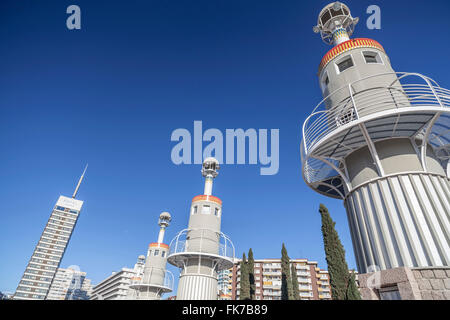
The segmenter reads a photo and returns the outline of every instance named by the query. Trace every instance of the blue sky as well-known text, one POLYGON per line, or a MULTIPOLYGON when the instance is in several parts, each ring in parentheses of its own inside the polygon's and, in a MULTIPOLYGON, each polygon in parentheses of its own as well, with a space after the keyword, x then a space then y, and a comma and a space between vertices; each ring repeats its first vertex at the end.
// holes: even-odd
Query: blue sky
MULTIPOLYGON (((316 73, 321 58, 329 49, 312 30, 320 10, 328 1, 247 0, 145 1, 0 1, 0 140, 1 156, 0 175, 0 291, 14 291, 59 194, 70 196, 85 164, 90 165, 78 197, 86 202, 61 266, 78 265, 95 284, 122 267, 133 267, 138 255, 146 252, 148 244, 157 239, 157 218, 160 212, 169 211, 174 219, 166 234, 166 243, 187 226, 191 197, 203 193, 203 181, 199 165, 174 165, 169 155, 175 143, 170 141, 171 132, 179 127, 192 131, 194 120, 202 120, 204 129, 264 128, 280 130, 280 167, 277 176, 260 176, 259 165, 223 165, 212 192, 223 200, 222 230, 233 239, 238 257, 252 247, 256 258, 280 258, 282 241, 286 244, 290 256, 318 261, 321 268, 326 268, 320 226, 319 204, 324 203, 329 208, 346 251, 349 267, 356 268, 345 211, 341 201, 322 196, 309 189, 302 180, 299 148, 303 121, 321 99, 316 73), (82 15, 82 30, 70 31, 66 28, 66 7, 72 4, 80 5, 82 15)), ((354 36, 374 38, 384 46, 395 70, 425 73, 445 87, 450 87, 448 64, 450 21, 447 16, 450 6, 448 1, 372 1, 344 1, 360 20, 354 36), (373 3, 381 7, 381 30, 367 30, 365 9, 373 3)))

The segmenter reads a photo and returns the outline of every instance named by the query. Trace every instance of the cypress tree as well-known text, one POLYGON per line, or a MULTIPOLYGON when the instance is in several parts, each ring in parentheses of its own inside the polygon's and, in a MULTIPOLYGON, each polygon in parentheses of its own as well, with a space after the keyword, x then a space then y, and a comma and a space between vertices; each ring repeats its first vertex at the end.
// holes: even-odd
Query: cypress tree
POLYGON ((240 300, 249 300, 250 298, 250 286, 249 281, 248 264, 246 260, 246 257, 244 252, 243 254, 243 258, 241 264, 240 270, 241 274, 240 279, 240 300))
POLYGON ((284 243, 283 242, 281 253, 282 253, 281 262, 281 269, 282 277, 281 282, 282 280, 281 287, 281 300, 293 300, 293 290, 291 277, 290 272, 290 259, 287 253, 284 243))
POLYGON ((296 300, 300 300, 299 287, 299 286, 296 269, 296 265, 293 263, 291 266, 291 273, 293 292, 293 299, 296 300))
POLYGON ((335 222, 332 220, 327 208, 322 204, 320 204, 319 213, 320 211, 322 222, 322 231, 326 258, 330 280, 332 297, 334 300, 338 300, 361 299, 355 283, 354 276, 351 276, 349 272, 347 263, 345 259, 345 251, 337 233, 335 229, 335 222))
POLYGON ((351 275, 349 279, 349 283, 347 289, 347 300, 361 300, 361 295, 357 287, 355 277, 355 272, 356 271, 352 270, 351 275))
POLYGON ((254 272, 254 261, 253 252, 251 248, 250 247, 248 254, 247 270, 249 279, 250 297, 251 300, 255 300, 255 292, 256 288, 254 272))

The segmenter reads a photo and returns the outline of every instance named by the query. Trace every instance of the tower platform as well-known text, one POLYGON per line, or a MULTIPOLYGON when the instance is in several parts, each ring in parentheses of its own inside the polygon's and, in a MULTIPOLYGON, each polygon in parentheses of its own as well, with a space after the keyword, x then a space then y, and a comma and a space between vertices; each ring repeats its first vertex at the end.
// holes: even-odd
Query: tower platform
POLYGON ((346 194, 356 187, 351 185, 348 180, 344 160, 348 155, 357 150, 368 145, 367 138, 373 143, 392 138, 409 138, 415 142, 422 161, 425 162, 426 149, 431 147, 438 158, 443 161, 447 161, 450 157, 450 90, 442 88, 433 80, 423 75, 416 73, 395 73, 391 74, 378 74, 355 81, 335 91, 322 100, 304 122, 302 129, 302 136, 301 153, 304 179, 311 188, 320 193, 335 198, 344 199, 346 194), (385 78, 392 75, 396 80, 392 82, 390 86, 383 86, 361 90, 354 94, 354 88, 363 88, 366 81, 371 81, 375 78, 385 78), (337 96, 345 98, 331 108, 328 108, 329 102, 335 100, 337 96))

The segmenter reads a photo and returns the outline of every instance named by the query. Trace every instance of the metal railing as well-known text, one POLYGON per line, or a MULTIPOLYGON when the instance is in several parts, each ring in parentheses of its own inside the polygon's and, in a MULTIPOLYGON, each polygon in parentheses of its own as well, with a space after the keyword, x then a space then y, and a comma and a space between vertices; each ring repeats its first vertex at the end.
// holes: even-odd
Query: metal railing
POLYGON ((184 229, 177 234, 171 241, 169 255, 181 253, 190 253, 194 252, 201 253, 208 253, 232 259, 234 262, 235 256, 235 248, 230 238, 222 232, 218 232, 208 229, 184 229), (189 238, 191 232, 195 232, 195 237, 189 238), (215 237, 215 239, 211 238, 212 233, 215 237), (212 247, 215 252, 210 252, 212 247))
MULTIPOLYGON (((339 175, 333 167, 319 159, 311 158, 314 148, 318 147, 330 134, 334 134, 337 130, 348 128, 355 124, 381 116, 381 113, 400 112, 402 108, 412 108, 416 107, 429 108, 450 108, 450 90, 442 88, 433 80, 421 74, 399 72, 401 73, 386 73, 374 75, 361 79, 335 90, 321 101, 307 118, 302 127, 302 134, 301 153, 304 177, 308 184, 339 175), (376 83, 380 79, 386 79, 390 77, 395 80, 387 86, 370 87, 367 82, 376 83), (354 88, 363 88, 366 86, 371 88, 355 91, 354 88)), ((330 159, 337 168, 339 162, 330 159)), ((442 139, 448 141, 450 135, 447 131, 447 136, 442 139)), ((439 143, 439 139, 435 139, 435 143, 439 143)), ((432 133, 429 140, 433 139, 432 133)), ((439 147, 437 144, 432 147, 439 147)))
POLYGON ((159 268, 152 267, 150 271, 150 273, 142 274, 139 280, 131 280, 130 285, 130 286, 149 285, 151 286, 152 284, 159 287, 159 286, 163 287, 168 288, 173 291, 174 283, 174 277, 172 272, 168 270, 166 270, 159 268), (162 283, 154 283, 152 280, 154 279, 153 274, 154 272, 158 274, 164 272, 164 276, 163 281, 162 283))

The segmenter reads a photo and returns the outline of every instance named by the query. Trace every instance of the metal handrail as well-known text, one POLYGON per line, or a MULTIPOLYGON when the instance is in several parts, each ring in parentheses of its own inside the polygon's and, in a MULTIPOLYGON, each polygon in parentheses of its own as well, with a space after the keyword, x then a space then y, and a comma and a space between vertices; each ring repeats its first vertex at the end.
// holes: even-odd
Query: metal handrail
MULTIPOLYGON (((450 90, 440 87, 437 82, 430 78, 417 73, 397 72, 399 73, 385 73, 369 76, 353 82, 335 90, 326 97, 315 107, 313 111, 306 119, 302 126, 302 141, 300 147, 304 179, 310 185, 318 182, 325 185, 325 181, 342 175, 336 167, 326 163, 323 159, 314 154, 314 150, 328 137, 332 137, 339 130, 349 128, 370 119, 376 119, 377 115, 386 114, 401 112, 402 108, 432 108, 435 112, 443 111, 442 115, 447 114, 450 107, 450 90), (397 78, 387 86, 372 87, 355 93, 354 88, 364 83, 366 79, 392 75, 397 78), (333 100, 338 100, 338 95, 342 100, 328 109, 327 103, 333 100), (417 78, 421 81, 413 81, 417 78)), ((435 144, 445 144, 442 148, 450 148, 443 140, 450 139, 450 133, 446 133, 445 139, 434 140, 435 144)), ((433 122, 424 133, 428 135, 432 140, 435 134, 431 129, 433 122)), ((341 193, 336 186, 329 186, 335 190, 337 194, 341 193)), ((441 115, 441 121, 446 121, 441 115)), ((439 149, 441 145, 433 146, 439 149)), ((439 138, 443 137, 437 132, 439 138)), ((439 118, 435 117, 435 121, 439 118)))
POLYGON ((216 255, 229 258, 235 260, 235 248, 233 243, 229 237, 225 233, 221 232, 214 231, 210 229, 184 229, 177 234, 171 241, 170 246, 169 256, 173 254, 184 253, 191 253, 190 249, 187 245, 187 238, 188 232, 195 231, 201 231, 200 235, 200 239, 190 239, 198 241, 199 249, 194 252, 203 253, 203 246, 206 241, 213 241, 210 239, 203 237, 206 231, 208 234, 215 233, 218 237, 218 245, 217 252, 214 252, 216 255))
POLYGON ((417 73, 384 73, 366 77, 342 87, 334 91, 319 103, 305 121, 302 127, 302 144, 306 155, 309 151, 320 138, 337 129, 339 125, 337 121, 331 120, 343 115, 341 106, 346 106, 345 110, 352 110, 353 115, 346 124, 361 119, 358 114, 358 110, 363 110, 367 113, 375 110, 379 107, 389 105, 399 108, 410 106, 428 106, 433 105, 445 108, 450 107, 450 91, 441 87, 433 80, 417 73), (399 75, 398 79, 393 82, 391 86, 373 88, 354 94, 351 92, 354 85, 368 79, 386 75, 399 75), (332 109, 326 109, 325 105, 328 100, 339 93, 344 89, 349 90, 349 98, 340 102, 337 106, 332 109), (421 78, 426 84, 405 84, 401 85, 399 81, 409 76, 413 76, 421 78), (380 90, 394 90, 394 93, 404 94, 403 98, 399 96, 387 102, 385 95, 380 95, 380 90), (395 99, 399 100, 399 105, 395 104, 395 99), (357 96, 358 101, 354 101, 357 96), (314 117, 314 121, 310 122, 314 117), (324 108, 321 110, 317 109, 324 108))

